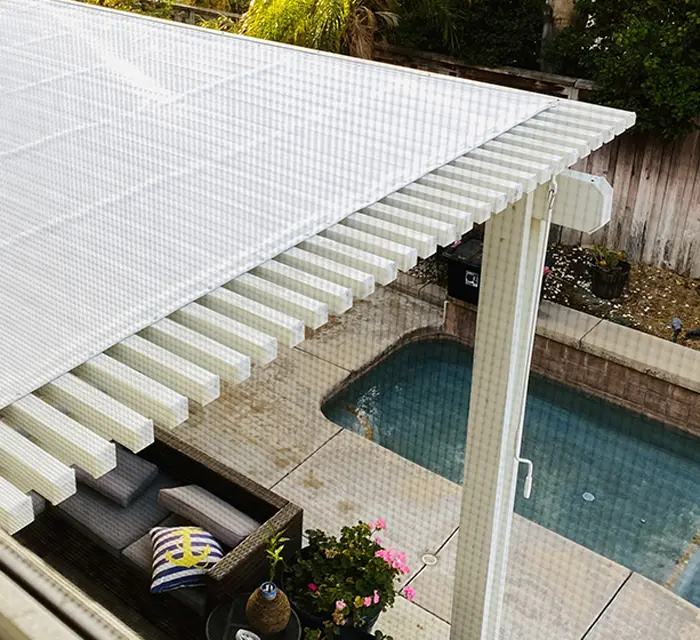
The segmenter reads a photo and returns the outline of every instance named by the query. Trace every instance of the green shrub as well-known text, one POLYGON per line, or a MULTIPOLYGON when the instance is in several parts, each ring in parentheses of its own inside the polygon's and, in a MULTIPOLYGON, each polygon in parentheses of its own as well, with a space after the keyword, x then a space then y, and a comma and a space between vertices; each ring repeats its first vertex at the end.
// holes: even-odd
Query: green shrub
POLYGON ((545 54, 554 64, 558 72, 592 79, 600 86, 596 99, 601 103, 636 111, 640 129, 657 131, 667 138, 674 138, 698 127, 697 118, 700 114, 700 3, 696 0, 577 0, 575 22, 560 34, 545 54))

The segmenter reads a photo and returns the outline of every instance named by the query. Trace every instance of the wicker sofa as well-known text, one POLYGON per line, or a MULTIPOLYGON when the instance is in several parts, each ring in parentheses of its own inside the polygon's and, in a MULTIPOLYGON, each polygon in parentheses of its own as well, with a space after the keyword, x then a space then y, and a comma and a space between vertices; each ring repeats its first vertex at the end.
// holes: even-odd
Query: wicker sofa
MULTIPOLYGON (((161 488, 195 484, 259 522, 260 526, 226 554, 206 575, 206 588, 154 595, 149 592, 150 574, 143 528, 127 532, 117 531, 110 537, 109 528, 120 529, 122 519, 108 512, 102 524, 107 542, 81 523, 70 503, 66 506, 47 507, 35 522, 16 536, 23 544, 58 568, 67 567, 80 574, 82 585, 93 585, 96 592, 113 594, 137 617, 142 616, 170 637, 191 640, 203 637, 204 616, 228 595, 251 590, 265 579, 267 568, 263 540, 273 531, 284 529, 289 539, 285 551, 287 558, 301 547, 302 512, 300 508, 205 454, 190 450, 168 433, 159 431, 157 441, 138 455, 158 467, 158 474, 151 486, 134 504, 147 513, 146 527, 186 523, 178 516, 152 504, 161 488)), ((76 496, 75 500, 85 501, 85 496, 76 496)), ((83 486, 78 492, 91 492, 83 486)))

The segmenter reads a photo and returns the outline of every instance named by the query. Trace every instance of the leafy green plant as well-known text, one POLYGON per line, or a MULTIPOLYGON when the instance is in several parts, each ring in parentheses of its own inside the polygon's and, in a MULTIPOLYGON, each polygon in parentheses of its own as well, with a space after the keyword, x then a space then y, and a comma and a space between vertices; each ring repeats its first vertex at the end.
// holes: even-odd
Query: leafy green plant
MULTIPOLYGON (((304 634, 301 640, 323 640, 323 635, 325 633, 319 630, 315 630, 304 628, 304 634)), ((377 629, 374 633, 374 638, 377 640, 394 640, 393 636, 387 635, 377 629)))
POLYGON ((624 263, 628 263, 628 260, 626 252, 621 250, 613 250, 598 246, 594 246, 590 251, 594 259, 594 265, 605 271, 610 272, 619 271, 624 263))
POLYGON ((172 14, 172 0, 81 0, 87 3, 104 7, 149 15, 156 17, 170 19, 172 14))
POLYGON ((207 19, 200 17, 197 22, 198 26, 215 30, 227 32, 235 32, 237 28, 237 22, 226 16, 218 16, 217 18, 207 19))
MULTIPOLYGON (((326 620, 323 635, 310 635, 308 639, 321 638, 331 640, 339 627, 349 625, 358 628, 393 605, 397 593, 395 584, 398 578, 410 572, 406 564, 406 555, 393 549, 385 549, 378 538, 372 536, 386 527, 384 521, 380 519, 375 524, 359 522, 356 526, 342 528, 340 537, 331 536, 319 530, 307 530, 309 545, 296 556, 294 562, 285 568, 285 590, 296 606, 307 613, 326 620)), ((401 593, 410 601, 416 593, 411 587, 405 587, 401 593)))
POLYGON ((599 87, 595 100, 611 106, 634 110, 637 114, 639 129, 653 130, 668 138, 673 138, 698 128, 700 112, 700 4, 695 0, 576 0, 574 23, 561 32, 545 55, 553 62, 558 72, 593 79, 599 87))
POLYGON ((281 530, 280 532, 274 533, 264 541, 265 545, 265 553, 269 563, 269 581, 273 582, 275 578, 277 566, 284 561, 282 556, 286 542, 287 542, 291 539, 284 537, 285 530, 281 530))
POLYGON ((395 0, 253 0, 239 22, 238 32, 244 35, 333 52, 348 53, 357 57, 371 58, 376 37, 385 30, 397 24, 397 17, 393 9, 395 0))

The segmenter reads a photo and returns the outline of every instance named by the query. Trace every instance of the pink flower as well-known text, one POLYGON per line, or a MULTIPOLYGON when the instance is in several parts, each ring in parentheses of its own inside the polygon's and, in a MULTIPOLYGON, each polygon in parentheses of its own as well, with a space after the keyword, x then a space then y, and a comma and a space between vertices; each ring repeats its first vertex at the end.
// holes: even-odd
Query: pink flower
POLYGON ((374 590, 373 596, 373 600, 374 604, 375 604, 379 603, 380 599, 380 597, 377 591, 378 590, 374 590))
POLYGON ((314 592, 317 591, 317 587, 315 584, 311 583, 309 583, 308 586, 309 589, 314 592))
POLYGON ((375 540, 375 542, 379 545, 383 544, 382 543, 380 538, 376 537, 375 540))
POLYGON ((370 607, 372 604, 372 597, 368 596, 369 597, 365 597, 363 601, 365 607, 370 607))
POLYGON ((414 588, 410 586, 407 586, 403 588, 402 592, 406 599, 410 601, 413 601, 416 595, 416 592, 414 588))
POLYGON ((385 521, 381 518, 378 518, 375 524, 375 528, 378 530, 382 530, 386 529, 386 525, 385 521))
POLYGON ((346 608, 346 603, 342 600, 338 600, 337 602, 336 600, 335 606, 337 611, 341 611, 346 608))

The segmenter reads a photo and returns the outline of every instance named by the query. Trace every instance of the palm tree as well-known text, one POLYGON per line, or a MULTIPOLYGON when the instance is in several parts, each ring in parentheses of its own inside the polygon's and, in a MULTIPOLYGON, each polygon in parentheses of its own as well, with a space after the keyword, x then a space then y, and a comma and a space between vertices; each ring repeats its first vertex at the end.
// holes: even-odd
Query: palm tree
POLYGON ((243 15, 237 29, 240 34, 327 51, 345 53, 358 57, 371 58, 376 37, 385 29, 396 25, 395 0, 252 0, 247 11, 243 15))

